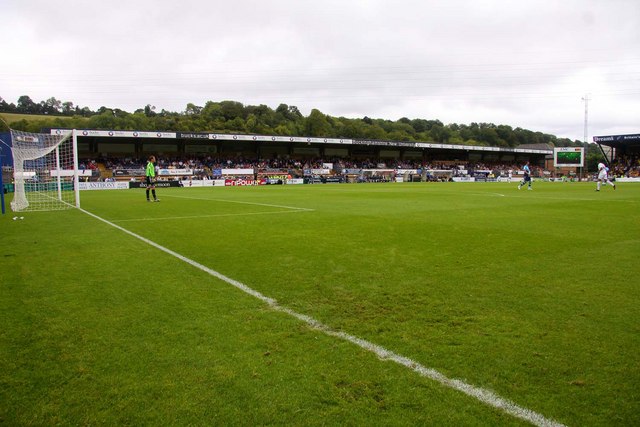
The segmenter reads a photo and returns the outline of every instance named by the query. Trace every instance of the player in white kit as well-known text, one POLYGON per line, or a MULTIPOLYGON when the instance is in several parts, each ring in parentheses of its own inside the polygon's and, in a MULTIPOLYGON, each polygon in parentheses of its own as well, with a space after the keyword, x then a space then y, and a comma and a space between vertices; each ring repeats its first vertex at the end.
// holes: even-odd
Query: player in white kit
POLYGON ((608 176, 608 172, 609 168, 603 163, 602 162, 598 163, 598 171, 597 186, 596 191, 600 191, 601 184, 603 183, 608 184, 612 186, 613 186, 614 191, 616 189, 616 185, 609 180, 608 176))

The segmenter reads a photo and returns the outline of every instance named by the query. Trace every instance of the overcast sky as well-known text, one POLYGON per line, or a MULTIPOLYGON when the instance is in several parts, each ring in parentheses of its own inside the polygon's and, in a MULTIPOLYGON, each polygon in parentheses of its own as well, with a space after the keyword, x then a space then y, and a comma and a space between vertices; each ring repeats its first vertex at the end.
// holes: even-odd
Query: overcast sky
POLYGON ((319 0, 229 0, 125 0, 98 1, 0 0, 0 38, 3 42, 0 57, 0 97, 13 104, 24 94, 37 103, 51 97, 94 109, 105 106, 132 112, 150 103, 159 110, 183 112, 188 102, 203 107, 207 101, 233 100, 248 105, 265 104, 274 109, 281 103, 297 106, 305 116, 315 107, 327 115, 354 118, 368 117, 395 120, 403 117, 437 119, 445 123, 489 122, 530 129, 576 140, 584 139, 585 100, 588 96, 588 136, 640 132, 640 0, 445 0, 319 0))

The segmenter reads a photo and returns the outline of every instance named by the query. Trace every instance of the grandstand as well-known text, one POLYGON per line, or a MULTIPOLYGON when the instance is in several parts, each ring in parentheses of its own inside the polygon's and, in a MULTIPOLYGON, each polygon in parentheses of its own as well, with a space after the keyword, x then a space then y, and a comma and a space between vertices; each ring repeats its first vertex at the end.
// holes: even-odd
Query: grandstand
MULTIPOLYGON (((256 135, 149 131, 110 131, 85 129, 77 131, 79 154, 86 168, 93 169, 92 179, 124 181, 141 177, 145 158, 152 153, 159 157, 160 176, 170 181, 207 179, 211 180, 229 178, 271 183, 288 177, 302 179, 306 182, 342 182, 408 180, 416 181, 452 179, 458 177, 469 177, 482 180, 497 178, 527 161, 539 169, 542 176, 546 160, 553 151, 548 147, 528 147, 512 148, 397 141, 256 135)), ((50 133, 61 133, 63 129, 51 129, 50 133)))
MULTIPOLYGON (((259 135, 182 132, 107 130, 82 129, 76 131, 80 163, 84 182, 127 182, 132 187, 138 186, 143 176, 146 158, 151 154, 158 156, 159 178, 168 186, 193 186, 208 185, 244 185, 286 183, 371 182, 406 181, 488 181, 506 179, 510 175, 517 180, 522 165, 529 161, 533 168, 534 178, 558 179, 578 177, 578 168, 555 168, 553 162, 553 147, 545 144, 521 146, 517 148, 401 141, 259 135)), ((637 177, 640 170, 637 166, 638 134, 594 138, 612 165, 616 177, 637 177)), ((48 134, 61 134, 66 129, 47 129, 48 134)), ((11 155, 6 155, 5 164, 11 165, 11 155)))
POLYGON ((610 164, 614 175, 619 180, 640 180, 640 134, 627 134, 623 135, 594 136, 593 140, 599 147, 606 160, 610 164))

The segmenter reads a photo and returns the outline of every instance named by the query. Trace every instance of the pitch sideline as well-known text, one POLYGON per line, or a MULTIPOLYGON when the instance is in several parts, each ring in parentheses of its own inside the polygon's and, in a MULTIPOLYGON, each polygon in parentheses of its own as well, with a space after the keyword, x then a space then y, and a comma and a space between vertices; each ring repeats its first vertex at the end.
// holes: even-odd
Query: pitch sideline
POLYGON ((498 409, 512 416, 526 421, 536 426, 547 427, 564 427, 564 425, 499 396, 489 390, 474 386, 458 379, 449 378, 434 369, 426 367, 413 360, 393 352, 383 347, 352 335, 334 330, 313 318, 280 305, 275 299, 268 297, 240 282, 224 275, 176 252, 83 209, 79 207, 80 211, 123 232, 204 272, 262 301, 274 310, 285 313, 305 323, 311 328, 352 343, 363 349, 373 353, 382 360, 389 360, 406 367, 423 377, 431 379, 445 386, 459 391, 487 405, 498 409))

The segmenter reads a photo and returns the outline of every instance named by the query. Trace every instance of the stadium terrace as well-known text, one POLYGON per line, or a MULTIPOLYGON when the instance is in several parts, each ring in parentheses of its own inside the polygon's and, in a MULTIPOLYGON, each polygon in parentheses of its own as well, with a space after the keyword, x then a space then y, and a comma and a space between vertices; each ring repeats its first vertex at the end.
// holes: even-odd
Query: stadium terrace
MULTIPOLYGON (((233 177, 260 181, 269 180, 269 175, 280 175, 307 178, 307 182, 347 182, 361 180, 392 180, 400 176, 404 179, 419 180, 450 178, 460 175, 464 176, 473 175, 480 179, 490 177, 496 168, 506 171, 527 160, 541 170, 545 169, 545 161, 554 151, 545 146, 511 148, 401 141, 235 134, 147 131, 95 130, 77 130, 79 157, 91 166, 92 160, 119 163, 116 159, 128 159, 129 167, 111 167, 115 180, 140 176, 141 160, 152 154, 159 156, 160 176, 217 179, 233 177), (181 163, 190 163, 188 168, 178 167, 181 163)), ((65 129, 50 129, 51 134, 63 134, 65 129)))

